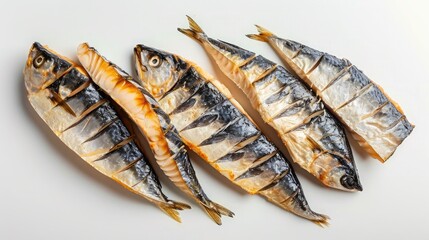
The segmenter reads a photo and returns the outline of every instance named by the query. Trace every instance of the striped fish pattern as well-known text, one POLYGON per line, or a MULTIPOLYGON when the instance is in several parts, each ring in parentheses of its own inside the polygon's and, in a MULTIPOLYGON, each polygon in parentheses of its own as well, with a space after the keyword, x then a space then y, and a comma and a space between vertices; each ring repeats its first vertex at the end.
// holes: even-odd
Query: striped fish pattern
POLYGON ((170 200, 162 193, 160 182, 133 135, 124 124, 109 98, 94 85, 85 71, 79 66, 38 43, 34 43, 30 51, 24 72, 25 84, 27 89, 29 101, 38 114, 58 137, 71 149, 90 165, 103 174, 114 180, 126 188, 154 203, 175 220, 181 221, 177 210, 188 209, 188 205, 170 200))
POLYGON ((357 141, 372 157, 384 162, 392 155, 405 138, 409 136, 414 127, 408 120, 400 106, 396 103, 384 92, 382 88, 372 81, 360 70, 349 61, 345 59, 341 59, 327 53, 322 52, 296 42, 278 37, 262 27, 258 27, 259 35, 248 35, 254 39, 267 42, 293 71, 310 86, 339 119, 349 128, 357 141))
POLYGON ((261 132, 250 118, 222 84, 209 76, 196 65, 176 55, 141 45, 137 45, 135 49, 136 67, 142 86, 158 101, 160 108, 167 113, 185 144, 227 178, 251 194, 260 194, 270 201, 291 212, 321 225, 327 224, 327 216, 315 213, 309 207, 299 182, 289 162, 283 155, 261 132), (153 64, 155 58, 158 64, 153 64))
POLYGON ((350 146, 343 128, 339 121, 326 109, 322 101, 303 83, 285 69, 260 55, 223 41, 213 39, 207 36, 194 20, 188 17, 190 29, 179 29, 179 31, 201 43, 206 51, 215 61, 221 70, 242 89, 249 99, 254 108, 258 110, 264 121, 274 128, 291 154, 293 160, 327 186, 346 191, 361 191, 362 189, 350 146))

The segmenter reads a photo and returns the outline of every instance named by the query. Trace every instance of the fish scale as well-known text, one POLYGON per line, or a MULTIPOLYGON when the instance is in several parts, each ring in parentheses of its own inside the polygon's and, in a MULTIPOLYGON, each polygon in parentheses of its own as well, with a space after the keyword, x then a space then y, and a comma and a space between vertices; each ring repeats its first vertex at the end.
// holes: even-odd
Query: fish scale
POLYGON ((116 181, 131 191, 144 197, 158 206, 176 220, 180 221, 177 211, 190 206, 170 200, 162 193, 160 184, 155 173, 134 138, 120 119, 117 112, 108 98, 92 83, 90 79, 82 69, 62 56, 56 55, 47 48, 35 42, 30 51, 24 74, 28 95, 28 99, 38 114, 66 145, 75 152, 89 164, 100 172, 116 181), (42 65, 34 65, 35 59, 40 59, 42 55, 42 65), (54 93, 62 99, 52 99, 54 93))
MULTIPOLYGON (((291 155, 293 160, 327 186, 346 191, 356 191, 362 189, 352 153, 343 128, 340 124, 325 107, 322 101, 303 83, 284 68, 267 59, 262 56, 224 41, 213 39, 207 36, 194 20, 188 17, 190 29, 177 29, 182 33, 200 42, 206 51, 215 61, 222 71, 242 89, 249 99, 253 107, 258 110, 264 121, 276 130, 291 155), (335 140, 335 143, 327 142, 325 136, 336 135, 328 140, 335 140)), ((313 54, 315 51, 302 51, 303 55, 313 54)))
POLYGON ((304 196, 299 182, 289 162, 284 156, 264 135, 233 98, 223 85, 203 72, 198 66, 178 56, 138 44, 135 49, 136 66, 141 85, 148 90, 160 104, 160 108, 164 109, 170 116, 172 124, 177 127, 180 136, 186 145, 231 181, 252 194, 259 194, 283 208, 291 212, 321 225, 327 224, 327 216, 316 213, 311 210, 304 196), (155 56, 163 60, 162 65, 157 67, 150 67, 150 59, 155 56), (192 99, 196 99, 193 105, 189 104, 184 111, 177 111, 192 99), (163 71, 165 75, 175 76, 164 81, 158 71, 163 71), (159 89, 165 90, 162 94, 157 94, 159 89))
POLYGON ((251 38, 266 42, 271 46, 292 70, 311 87, 340 120, 351 130, 352 134, 361 146, 373 157, 383 162, 393 155, 397 148, 411 133, 414 127, 408 120, 399 106, 376 84, 372 81, 359 69, 346 59, 341 59, 329 54, 290 40, 280 38, 262 27, 258 27, 259 35, 249 35, 251 38))

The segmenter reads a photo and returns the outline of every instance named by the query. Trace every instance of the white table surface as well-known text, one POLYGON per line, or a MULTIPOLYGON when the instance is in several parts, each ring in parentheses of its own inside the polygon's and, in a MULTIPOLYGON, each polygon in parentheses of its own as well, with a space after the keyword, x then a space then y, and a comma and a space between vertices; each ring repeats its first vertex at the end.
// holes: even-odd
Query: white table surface
POLYGON ((1 84, 1 127, 0 222, 0 239, 348 239, 428 239, 429 191, 428 123, 429 89, 429 1, 256 1, 180 1, 120 1, 114 4, 107 1, 27 1, 3 1, 0 11, 1 29, 0 48, 1 84), (176 223, 154 206, 98 173, 62 144, 35 113, 26 99, 22 71, 29 48, 34 41, 38 41, 73 59, 78 44, 86 40, 111 60, 131 72, 131 58, 133 45, 140 43, 177 53, 196 62, 227 85, 266 133, 278 146, 282 146, 274 131, 264 124, 237 87, 218 71, 198 44, 176 31, 177 27, 187 27, 186 14, 192 16, 210 36, 231 42, 279 62, 267 45, 245 38, 244 34, 256 32, 253 24, 259 24, 283 36, 350 60, 384 88, 403 108, 408 117, 416 126, 415 130, 387 163, 382 164, 368 156, 350 138, 364 191, 357 193, 346 193, 323 187, 308 174, 294 165, 308 200, 313 210, 327 214, 332 218, 330 227, 324 229, 282 210, 258 196, 250 196, 234 185, 193 155, 194 165, 202 185, 211 198, 233 210, 237 214, 234 219, 223 218, 223 226, 216 226, 203 211, 162 176, 165 191, 171 198, 191 203, 193 210, 181 212, 183 224, 176 223))

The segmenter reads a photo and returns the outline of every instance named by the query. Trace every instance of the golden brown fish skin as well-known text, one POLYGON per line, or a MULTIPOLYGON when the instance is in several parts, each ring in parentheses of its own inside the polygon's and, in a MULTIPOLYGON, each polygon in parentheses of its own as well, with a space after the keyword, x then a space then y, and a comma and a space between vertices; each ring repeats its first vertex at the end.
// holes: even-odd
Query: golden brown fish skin
POLYGON ((215 61, 221 70, 243 90, 250 100, 254 108, 258 110, 264 120, 275 129, 292 156, 293 160, 327 186, 346 191, 361 191, 362 189, 355 164, 353 159, 353 155, 343 128, 331 113, 325 109, 324 105, 318 97, 303 83, 284 68, 259 55, 226 42, 209 38, 195 22, 189 16, 190 29, 179 29, 179 31, 201 43, 205 50, 215 61))
POLYGON ((79 46, 78 51, 78 57, 82 64, 93 78, 93 80, 98 86, 109 94, 116 103, 122 107, 122 108, 138 126, 148 140, 151 149, 154 154, 158 164, 164 172, 176 186, 195 200, 217 224, 221 225, 221 215, 233 217, 233 213, 224 207, 210 200, 205 193, 199 183, 192 165, 187 153, 185 146, 181 140, 175 127, 171 124, 168 116, 158 105, 155 99, 128 74, 117 66, 103 57, 93 48, 84 43, 79 46))
POLYGON ((90 165, 106 176, 114 180, 129 190, 141 196, 154 203, 175 220, 181 222, 177 210, 188 209, 188 205, 170 200, 161 192, 161 185, 155 173, 138 145, 136 140, 122 122, 109 99, 92 83, 90 78, 82 68, 66 58, 35 42, 30 50, 24 72, 24 77, 29 101, 38 114, 64 143, 90 165))
POLYGON ((204 71, 194 64, 176 55, 151 48, 138 44, 135 49, 136 67, 140 83, 154 95, 160 106, 170 117, 185 144, 218 171, 230 180, 251 194, 259 194, 279 206, 297 215, 308 219, 322 226, 327 224, 328 217, 314 212, 309 207, 297 178, 289 162, 277 148, 266 138, 225 87, 218 81, 207 75, 204 71), (156 67, 151 66, 151 62, 154 58, 161 61, 156 67))
POLYGON ((363 148, 373 157, 384 163, 395 152, 397 148, 411 133, 414 127, 408 120, 399 105, 386 94, 383 89, 371 80, 361 71, 346 59, 340 59, 332 55, 311 48, 296 42, 278 37, 264 28, 257 26, 259 34, 247 35, 253 39, 266 42, 270 45, 291 69, 313 89, 324 102, 352 133, 354 137, 363 148))

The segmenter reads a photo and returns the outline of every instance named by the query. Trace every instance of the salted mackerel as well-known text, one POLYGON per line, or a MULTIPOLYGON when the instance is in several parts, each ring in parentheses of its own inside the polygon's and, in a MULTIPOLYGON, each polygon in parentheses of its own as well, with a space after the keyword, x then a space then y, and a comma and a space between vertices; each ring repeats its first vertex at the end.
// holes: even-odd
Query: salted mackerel
POLYGON ((293 71, 310 86, 339 119, 346 125, 360 145, 373 157, 384 163, 395 152, 398 147, 412 132, 414 125, 409 122, 400 106, 385 93, 382 88, 371 80, 359 69, 346 59, 341 59, 327 53, 322 52, 293 41, 280 38, 264 28, 257 26, 259 33, 247 35, 252 39, 267 42, 293 71))

